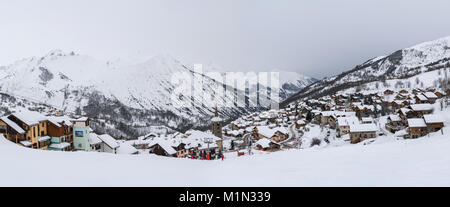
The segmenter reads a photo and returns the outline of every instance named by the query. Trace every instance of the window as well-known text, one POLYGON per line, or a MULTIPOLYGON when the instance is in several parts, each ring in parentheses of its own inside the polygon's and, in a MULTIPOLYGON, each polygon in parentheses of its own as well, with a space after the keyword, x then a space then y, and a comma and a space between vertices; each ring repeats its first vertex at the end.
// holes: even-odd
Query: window
POLYGON ((82 131, 75 131, 75 136, 78 137, 83 137, 84 136, 84 132, 82 131))

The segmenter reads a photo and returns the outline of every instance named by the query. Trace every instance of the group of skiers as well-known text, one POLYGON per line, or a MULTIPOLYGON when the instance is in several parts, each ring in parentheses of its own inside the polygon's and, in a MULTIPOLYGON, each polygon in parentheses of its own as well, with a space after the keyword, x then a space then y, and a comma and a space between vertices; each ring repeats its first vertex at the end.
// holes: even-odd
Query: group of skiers
POLYGON ((221 159, 224 160, 224 156, 222 152, 220 150, 217 154, 215 151, 210 151, 208 152, 204 150, 198 152, 194 151, 190 152, 189 154, 189 158, 193 159, 208 160, 217 160, 221 159))

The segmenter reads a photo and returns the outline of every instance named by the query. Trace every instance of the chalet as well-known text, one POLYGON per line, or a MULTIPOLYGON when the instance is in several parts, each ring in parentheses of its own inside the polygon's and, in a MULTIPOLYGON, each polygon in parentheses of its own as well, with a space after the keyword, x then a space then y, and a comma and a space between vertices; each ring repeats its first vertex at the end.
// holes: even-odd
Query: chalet
POLYGON ((352 116, 350 117, 340 117, 337 119, 337 123, 338 133, 341 137, 342 136, 349 133, 350 131, 350 125, 354 125, 359 124, 359 121, 357 117, 352 117, 352 116))
POLYGON ((254 129, 254 137, 257 137, 258 139, 267 138, 273 140, 277 142, 282 141, 288 138, 288 134, 289 134, 286 128, 282 127, 279 127, 272 129, 266 126, 261 126, 254 129))
POLYGON ((434 92, 427 92, 422 95, 424 96, 428 99, 429 103, 434 104, 436 101, 438 97, 434 92))
POLYGON ((424 115, 424 120, 427 127, 428 132, 435 132, 441 130, 444 126, 444 120, 441 116, 437 115, 424 115))
POLYGON ((177 156, 177 151, 173 148, 170 145, 167 141, 163 140, 159 140, 149 144, 150 153, 162 156, 175 157, 177 156))
POLYGON ((48 136, 51 137, 51 145, 49 146, 49 150, 60 151, 72 151, 73 149, 73 125, 69 118, 67 117, 48 117, 48 136))
POLYGON ((120 146, 116 140, 114 138, 107 134, 103 134, 98 136, 99 139, 102 140, 101 148, 101 152, 105 152, 110 153, 117 154, 117 150, 120 146))
POLYGON ((434 110, 434 109, 433 105, 429 104, 412 104, 414 105, 410 105, 409 108, 410 109, 415 112, 417 117, 415 118, 422 118, 424 114, 425 115, 428 114, 432 114, 434 110))
POLYGON ((22 112, 14 113, 6 117, 2 118, 2 120, 8 127, 10 134, 6 134, 6 137, 10 140, 14 141, 19 144, 23 145, 23 146, 32 148, 39 149, 47 150, 50 143, 50 139, 47 135, 47 128, 48 122, 46 117, 42 115, 37 112, 27 111, 22 112))
POLYGON ((350 125, 350 135, 351 143, 353 144, 372 138, 376 138, 376 131, 378 130, 376 125, 372 124, 357 124, 355 125, 350 125))
POLYGON ((407 127, 406 131, 408 134, 409 135, 408 138, 417 138, 423 136, 425 136, 427 133, 427 126, 423 118, 414 118, 413 119, 409 119, 407 120, 408 124, 408 129, 407 127))
POLYGON ((25 142, 26 143, 27 147, 31 146, 31 142, 27 139, 26 135, 26 131, 19 126, 19 125, 12 121, 6 116, 0 118, 0 133, 4 135, 7 139, 17 144, 23 143, 21 144, 25 146, 25 142))
POLYGON ((417 94, 419 95, 414 96, 415 102, 417 104, 423 104, 430 103, 430 100, 429 102, 428 98, 421 94, 417 94))
POLYGON ((397 113, 398 113, 398 114, 402 120, 402 122, 405 126, 407 123, 407 119, 412 118, 417 118, 417 117, 416 113, 412 110, 407 108, 403 108, 399 109, 397 113))
POLYGON ((257 141, 256 144, 257 149, 264 151, 275 151, 280 150, 280 144, 277 143, 269 139, 265 138, 264 138, 257 141))
POLYGON ((388 116, 386 125, 385 126, 387 130, 393 133, 394 133, 403 129, 403 126, 401 117, 398 115, 391 115, 389 116, 388 116))

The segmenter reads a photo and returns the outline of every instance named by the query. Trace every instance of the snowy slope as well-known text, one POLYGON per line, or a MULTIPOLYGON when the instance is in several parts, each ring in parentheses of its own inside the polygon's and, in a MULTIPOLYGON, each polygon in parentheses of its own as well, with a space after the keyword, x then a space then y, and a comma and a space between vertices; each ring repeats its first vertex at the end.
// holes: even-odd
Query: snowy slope
POLYGON ((361 64, 350 70, 333 77, 326 78, 311 85, 303 89, 299 92, 288 99, 282 104, 287 104, 298 99, 309 97, 314 97, 326 95, 344 89, 357 86, 368 82, 379 81, 385 79, 406 78, 420 74, 420 73, 450 67, 450 36, 427 42, 395 52, 389 55, 377 57, 369 60, 361 64))

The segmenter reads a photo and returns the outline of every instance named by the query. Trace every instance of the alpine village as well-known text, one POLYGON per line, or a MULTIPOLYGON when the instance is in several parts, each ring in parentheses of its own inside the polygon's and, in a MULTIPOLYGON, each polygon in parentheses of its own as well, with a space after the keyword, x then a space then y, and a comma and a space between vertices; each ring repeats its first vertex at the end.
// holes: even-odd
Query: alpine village
POLYGON ((449 90, 445 91, 439 91, 432 88, 424 89, 415 88, 410 90, 404 89, 395 91, 388 89, 374 93, 364 92, 343 92, 316 99, 310 99, 292 104, 278 110, 271 110, 249 114, 226 124, 219 115, 219 109, 215 107, 215 113, 211 120, 211 126, 209 131, 189 130, 184 133, 152 133, 136 138, 115 138, 107 134, 97 134, 90 126, 91 118, 65 114, 59 111, 48 111, 44 113, 42 109, 33 109, 14 111, 15 106, 11 106, 11 113, 0 118, 0 135, 9 140, 21 146, 38 150, 98 152, 120 154, 153 154, 159 156, 207 160, 224 159, 228 156, 245 156, 257 152, 270 153, 283 150, 301 149, 328 145, 337 146, 347 144, 368 144, 381 137, 388 137, 398 139, 412 139, 425 137, 431 133, 443 133, 444 121, 438 112, 447 106, 449 90))

